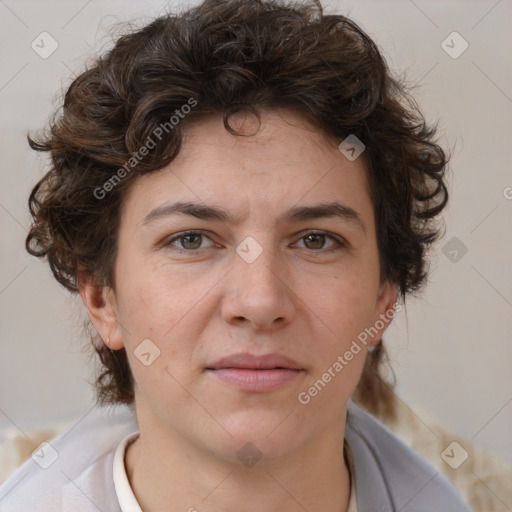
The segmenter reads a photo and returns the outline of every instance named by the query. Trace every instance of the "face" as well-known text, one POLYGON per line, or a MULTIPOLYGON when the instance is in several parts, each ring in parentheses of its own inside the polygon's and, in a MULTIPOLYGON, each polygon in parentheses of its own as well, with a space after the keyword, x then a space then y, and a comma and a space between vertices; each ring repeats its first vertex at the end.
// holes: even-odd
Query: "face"
MULTIPOLYGON (((263 112, 258 133, 247 137, 235 137, 224 129, 220 115, 188 127, 179 156, 165 169, 137 178, 123 202, 115 268, 115 288, 109 295, 116 319, 112 323, 97 321, 97 328, 110 338, 113 349, 125 346, 135 381, 137 416, 150 429, 234 461, 238 450, 250 441, 268 459, 299 450, 344 425, 346 404, 358 383, 369 343, 359 343, 360 350, 349 359, 343 357, 363 330, 372 326, 396 301, 396 288, 388 283, 380 287, 375 221, 362 157, 350 162, 337 148, 337 143, 313 128, 301 115, 291 110, 282 109, 263 112), (337 203, 337 210, 315 211, 312 207, 337 203), (314 391, 309 390, 327 372, 332 376, 314 391)), ((239 131, 243 125, 231 122, 239 131)))

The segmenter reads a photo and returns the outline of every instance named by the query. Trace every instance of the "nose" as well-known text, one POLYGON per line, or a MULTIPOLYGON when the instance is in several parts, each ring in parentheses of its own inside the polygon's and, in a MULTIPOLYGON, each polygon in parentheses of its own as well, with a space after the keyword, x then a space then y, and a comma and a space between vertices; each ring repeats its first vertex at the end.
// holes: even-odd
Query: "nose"
POLYGON ((272 331, 291 323, 296 313, 295 296, 293 292, 293 285, 284 266, 284 262, 271 250, 266 247, 254 261, 249 262, 237 254, 235 256, 232 270, 227 274, 225 283, 226 289, 222 303, 221 312, 223 320, 234 326, 242 326, 247 325, 257 331, 272 331))

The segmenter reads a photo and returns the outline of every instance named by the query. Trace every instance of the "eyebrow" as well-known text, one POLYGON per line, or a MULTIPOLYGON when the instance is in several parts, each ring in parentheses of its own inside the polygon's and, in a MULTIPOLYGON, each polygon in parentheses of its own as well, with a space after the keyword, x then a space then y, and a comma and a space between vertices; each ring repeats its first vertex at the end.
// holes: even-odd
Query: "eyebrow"
MULTIPOLYGON (((351 223, 366 234, 366 227, 360 214, 353 209, 338 202, 330 202, 315 205, 305 206, 296 206, 285 212, 278 218, 277 223, 281 224, 286 222, 291 223, 296 223, 307 220, 325 218, 340 218, 351 223)), ((178 202, 170 204, 166 203, 154 209, 143 218, 142 225, 144 226, 149 224, 158 219, 175 215, 187 215, 206 220, 215 220, 236 225, 240 224, 241 220, 239 217, 233 217, 228 211, 223 208, 215 206, 211 206, 190 202, 178 202)))

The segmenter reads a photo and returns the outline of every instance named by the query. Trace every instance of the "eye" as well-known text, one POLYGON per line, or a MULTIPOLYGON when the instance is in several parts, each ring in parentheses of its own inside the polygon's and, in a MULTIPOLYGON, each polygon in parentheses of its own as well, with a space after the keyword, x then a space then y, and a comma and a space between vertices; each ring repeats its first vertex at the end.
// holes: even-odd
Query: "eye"
POLYGON ((206 247, 201 247, 204 239, 211 240, 203 232, 199 231, 187 231, 174 236, 165 243, 166 246, 171 245, 177 246, 178 250, 182 250, 188 252, 193 252, 206 247))
MULTIPOLYGON (((213 246, 213 242, 203 231, 192 230, 176 234, 165 243, 165 246, 174 246, 178 251, 187 252, 197 252, 202 249, 208 248, 213 246), (205 240, 212 242, 209 246, 202 246, 205 240)), ((344 240, 332 234, 325 232, 310 231, 303 235, 300 239, 306 242, 304 248, 316 252, 326 252, 349 246, 344 240), (327 241, 330 241, 330 245, 326 246, 327 241)))
POLYGON ((328 250, 335 250, 336 248, 347 247, 348 245, 343 241, 337 237, 333 235, 329 234, 325 232, 319 232, 313 231, 309 232, 302 236, 300 240, 304 240, 307 246, 304 248, 316 251, 323 249, 328 250), (331 245, 326 249, 325 246, 326 240, 332 240, 331 245))

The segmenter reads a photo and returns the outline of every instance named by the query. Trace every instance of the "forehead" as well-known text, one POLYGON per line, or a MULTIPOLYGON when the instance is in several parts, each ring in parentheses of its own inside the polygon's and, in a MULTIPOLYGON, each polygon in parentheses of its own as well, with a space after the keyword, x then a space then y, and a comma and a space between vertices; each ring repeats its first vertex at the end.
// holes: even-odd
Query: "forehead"
POLYGON ((171 200, 222 205, 240 219, 256 214, 283 218, 283 210, 299 205, 339 202, 361 212, 362 217, 373 216, 373 211, 369 194, 366 166, 363 157, 350 161, 338 149, 339 141, 319 129, 304 116, 292 109, 274 109, 260 112, 260 122, 252 115, 241 114, 230 117, 229 125, 244 135, 234 136, 225 129, 221 115, 210 116, 185 126, 181 149, 176 158, 164 168, 137 178, 123 201, 123 215, 128 215, 131 221, 141 223, 152 209, 171 200))
MULTIPOLYGON (((228 120, 229 126, 241 135, 233 135, 225 128, 221 114, 214 115, 189 123, 184 130, 184 151, 180 152, 181 157, 204 154, 211 151, 215 152, 215 146, 230 150, 221 155, 228 161, 231 156, 237 161, 237 165, 244 164, 253 171, 259 170, 248 160, 257 161, 266 159, 268 168, 272 165, 268 158, 270 153, 274 153, 277 159, 288 159, 290 163, 301 160, 302 156, 313 158, 325 152, 338 155, 338 141, 328 134, 296 108, 287 107, 260 109, 259 118, 248 112, 241 112, 231 115, 228 120)), ((318 167, 327 162, 321 161, 318 167)), ((179 155, 176 164, 181 159, 179 155)))

